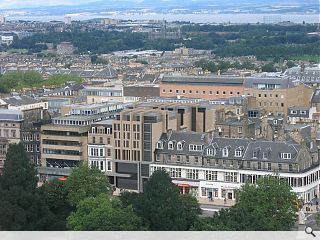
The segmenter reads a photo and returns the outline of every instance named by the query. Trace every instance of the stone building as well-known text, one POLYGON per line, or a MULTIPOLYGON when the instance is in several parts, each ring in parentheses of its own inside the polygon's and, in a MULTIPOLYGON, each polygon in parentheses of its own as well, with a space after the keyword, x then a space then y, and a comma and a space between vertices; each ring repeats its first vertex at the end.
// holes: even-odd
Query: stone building
POLYGON ((168 76, 164 76, 160 84, 160 97, 170 97, 181 96, 189 98, 200 98, 208 100, 212 100, 231 97, 235 96, 239 96, 243 95, 244 90, 243 86, 244 78, 239 77, 225 76, 168 76))
POLYGON ((0 109, 0 163, 0 171, 1 173, 3 167, 6 156, 7 150, 9 146, 9 144, 14 143, 19 143, 20 141, 21 131, 23 120, 23 114, 22 112, 18 110, 0 109))
POLYGON ((157 143, 155 154, 155 161, 150 165, 151 169, 151 173, 158 169, 164 169, 169 173, 173 180, 173 182, 179 186, 182 193, 192 193, 201 198, 225 199, 234 203, 235 197, 235 191, 243 184, 247 182, 254 184, 260 177, 277 173, 281 179, 285 179, 304 202, 308 202, 316 196, 319 196, 320 171, 320 167, 318 155, 318 150, 313 147, 309 147, 305 144, 297 144, 286 142, 281 142, 260 140, 216 138, 204 133, 184 132, 171 131, 173 132, 163 133, 157 143))

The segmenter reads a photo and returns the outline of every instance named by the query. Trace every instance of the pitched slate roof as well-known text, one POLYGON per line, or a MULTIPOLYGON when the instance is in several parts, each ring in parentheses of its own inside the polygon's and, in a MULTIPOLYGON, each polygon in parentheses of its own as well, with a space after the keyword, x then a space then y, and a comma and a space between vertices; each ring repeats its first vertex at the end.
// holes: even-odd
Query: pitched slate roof
POLYGON ((0 121, 23 121, 23 113, 21 111, 17 110, 0 109, 0 121))
POLYGON ((12 96, 14 97, 10 97, 2 99, 3 101, 12 106, 19 106, 33 104, 41 102, 41 101, 28 96, 12 96))
POLYGON ((320 89, 316 89, 313 94, 311 99, 311 103, 320 103, 320 89))
POLYGON ((301 147, 299 144, 288 142, 280 142, 257 140, 244 139, 226 138, 210 137, 211 134, 194 132, 183 132, 174 131, 162 134, 159 141, 163 143, 163 149, 156 148, 156 153, 163 154, 182 155, 200 156, 217 159, 232 159, 246 161, 258 161, 275 162, 279 163, 284 162, 286 163, 291 162, 295 162, 298 153, 301 147), (190 151, 189 146, 190 144, 203 146, 201 151, 190 151), (287 153, 291 154, 291 159, 281 159, 281 153, 287 153), (208 155, 207 149, 210 149, 214 149, 214 155, 208 155), (241 156, 236 156, 236 149, 241 149, 242 152, 241 156), (228 148, 228 156, 223 156, 223 149, 228 148), (182 142, 182 149, 178 151, 177 144, 182 142), (169 149, 168 148, 169 143, 173 143, 173 150, 169 149))

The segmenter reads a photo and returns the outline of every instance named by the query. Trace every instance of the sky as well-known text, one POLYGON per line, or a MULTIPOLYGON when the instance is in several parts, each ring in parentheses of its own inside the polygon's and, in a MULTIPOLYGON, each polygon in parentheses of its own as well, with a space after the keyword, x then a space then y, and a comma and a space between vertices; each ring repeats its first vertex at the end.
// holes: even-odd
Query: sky
POLYGON ((66 5, 75 5, 79 4, 92 2, 96 2, 98 0, 0 0, 0 8, 21 8, 30 7, 47 6, 66 5))

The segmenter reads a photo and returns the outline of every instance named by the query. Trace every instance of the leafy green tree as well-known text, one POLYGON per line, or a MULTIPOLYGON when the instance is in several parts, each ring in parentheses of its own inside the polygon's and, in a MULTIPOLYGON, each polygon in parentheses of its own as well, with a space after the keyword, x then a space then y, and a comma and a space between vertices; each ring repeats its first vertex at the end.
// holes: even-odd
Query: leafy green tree
POLYGON ((257 225, 256 230, 279 231, 289 231, 293 226, 296 219, 296 211, 295 202, 297 198, 296 194, 292 192, 292 189, 288 183, 284 180, 280 179, 276 176, 266 176, 258 180, 256 185, 245 184, 237 194, 236 197, 237 201, 235 207, 240 210, 246 213, 248 217, 256 220, 253 227, 257 225))
POLYGON ((276 72, 276 69, 273 63, 270 63, 263 65, 261 69, 263 73, 264 72, 276 72))
POLYGON ((68 193, 68 200, 71 205, 75 206, 82 200, 89 197, 95 197, 102 193, 111 194, 112 190, 111 186, 107 177, 107 176, 102 173, 99 169, 95 168, 89 168, 86 164, 81 164, 78 168, 74 169, 71 174, 68 178, 66 182, 66 190, 68 193))
POLYGON ((81 231, 131 231, 142 230, 142 220, 135 214, 131 206, 123 207, 121 204, 120 200, 109 196, 108 194, 101 194, 96 197, 91 197, 81 200, 77 207, 77 210, 71 214, 68 218, 68 228, 72 230, 81 231))
POLYGON ((291 61, 287 61, 286 66, 288 67, 286 68, 291 68, 295 66, 295 63, 291 61))
POLYGON ((71 213, 74 209, 69 203, 67 199, 68 193, 66 190, 65 183, 64 181, 54 180, 46 183, 39 188, 39 191, 42 197, 49 209, 51 213, 50 218, 51 216, 50 222, 51 222, 49 230, 57 231, 61 231, 66 230, 67 218, 71 213))
POLYGON ((0 230, 46 230, 48 225, 48 214, 50 214, 48 209, 41 197, 37 191, 37 173, 35 167, 30 163, 30 159, 25 151, 24 146, 21 144, 12 144, 10 145, 7 153, 2 175, 0 177, 0 230))
POLYGON ((297 198, 296 194, 291 191, 292 190, 286 181, 280 179, 275 176, 267 176, 257 180, 256 185, 246 184, 239 189, 236 194, 236 204, 229 209, 223 210, 215 214, 212 218, 208 218, 204 220, 200 219, 193 225, 193 230, 217 230, 222 231, 226 230, 233 231, 290 231, 296 222, 296 215, 297 209, 295 205, 297 198))
POLYGON ((320 213, 317 213, 316 216, 316 221, 319 227, 320 225, 320 213))
POLYGON ((127 194, 121 197, 122 202, 126 205, 131 204, 138 216, 142 218, 144 223, 149 224, 149 230, 157 231, 172 230, 189 230, 196 218, 201 212, 197 200, 193 197, 180 195, 179 189, 173 184, 169 175, 164 171, 155 171, 145 186, 144 193, 136 194, 127 194))

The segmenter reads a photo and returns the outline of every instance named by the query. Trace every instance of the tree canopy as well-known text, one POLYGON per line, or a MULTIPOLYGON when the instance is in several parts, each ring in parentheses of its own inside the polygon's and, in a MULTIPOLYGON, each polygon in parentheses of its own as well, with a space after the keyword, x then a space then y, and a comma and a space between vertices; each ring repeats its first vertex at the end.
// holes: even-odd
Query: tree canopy
POLYGON ((129 231, 142 230, 142 221, 134 212, 131 206, 123 207, 119 199, 111 197, 107 194, 101 194, 95 197, 91 197, 81 200, 78 205, 76 211, 71 214, 68 218, 68 228, 72 230, 81 231, 129 231))
POLYGON ((236 204, 229 209, 223 210, 215 214, 212 218, 198 219, 194 226, 194 230, 218 230, 222 231, 226 230, 235 231, 287 231, 291 230, 295 223, 297 209, 295 204, 297 200, 297 195, 290 190, 292 190, 286 181, 280 179, 276 176, 267 176, 257 180, 257 184, 255 185, 247 183, 238 190, 236 194, 236 204))
POLYGON ((43 200, 44 200, 50 211, 50 216, 48 216, 50 219, 49 230, 54 231, 59 231, 66 230, 67 218, 71 213, 74 209, 70 204, 67 199, 68 193, 66 189, 64 181, 56 180, 52 180, 43 184, 39 189, 40 194, 43 200))
POLYGON ((131 204, 138 216, 142 218, 144 223, 148 225, 148 229, 154 231, 174 231, 172 230, 180 231, 189 230, 196 218, 201 212, 197 200, 190 195, 184 196, 180 194, 178 188, 173 184, 169 175, 164 171, 155 171, 146 184, 145 187, 144 193, 136 194, 129 194, 127 193, 120 197, 125 206, 131 204))
POLYGON ((299 59, 303 58, 319 60, 320 51, 319 47, 320 37, 307 34, 316 31, 316 25, 307 24, 302 26, 298 25, 291 26, 247 24, 248 25, 216 25, 190 24, 182 26, 183 39, 157 39, 153 40, 149 39, 147 34, 127 31, 123 32, 114 31, 98 31, 82 32, 78 30, 74 30, 71 32, 51 32, 44 34, 37 34, 21 39, 15 38, 13 43, 10 47, 16 49, 28 49, 29 53, 38 52, 46 49, 46 45, 38 43, 51 43, 56 44, 66 41, 71 42, 78 48, 80 53, 89 53, 99 54, 131 49, 154 49, 164 51, 172 50, 179 46, 183 45, 191 48, 212 50, 215 55, 222 57, 229 57, 255 55, 259 60, 268 60, 276 58, 295 59, 299 59))
POLYGON ((71 174, 68 178, 66 182, 66 190, 68 193, 68 197, 67 195, 68 200, 72 206, 75 206, 82 200, 89 197, 95 197, 102 193, 111 195, 112 189, 108 179, 106 175, 102 173, 99 169, 95 168, 90 168, 84 164, 80 164, 80 166, 74 169, 71 174))
POLYGON ((65 84, 69 81, 73 81, 77 83, 81 83, 83 81, 81 77, 70 75, 55 75, 51 76, 47 79, 45 79, 37 72, 33 71, 21 72, 23 71, 18 71, 14 73, 5 74, 0 77, 0 93, 8 93, 14 90, 20 90, 24 88, 29 88, 47 86, 60 86, 65 84))
POLYGON ((11 144, 9 147, 3 169, 3 173, 0 177, 0 230, 14 230, 18 231, 25 230, 46 230, 48 225, 47 225, 49 210, 40 196, 37 191, 37 175, 35 167, 30 163, 30 159, 25 151, 23 144, 11 144))

